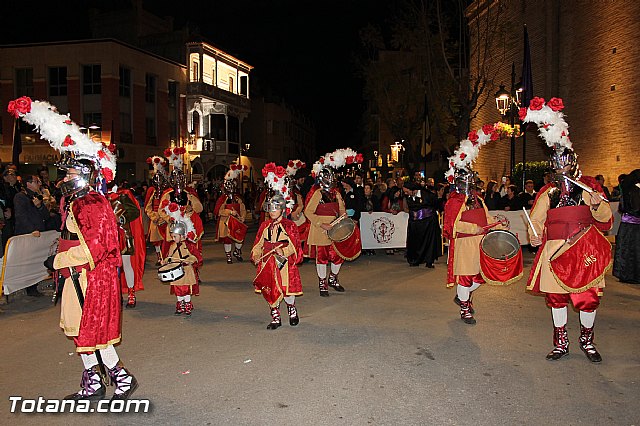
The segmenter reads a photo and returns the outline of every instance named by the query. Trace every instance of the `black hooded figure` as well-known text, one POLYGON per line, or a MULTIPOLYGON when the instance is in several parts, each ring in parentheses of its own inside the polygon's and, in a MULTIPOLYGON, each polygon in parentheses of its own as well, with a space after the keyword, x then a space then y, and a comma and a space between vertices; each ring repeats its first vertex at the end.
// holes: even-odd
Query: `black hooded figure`
POLYGON ((621 222, 616 237, 615 243, 616 243, 613 267, 613 275, 622 282, 636 284, 640 284, 640 169, 636 169, 624 178, 621 184, 621 195, 619 209, 622 215, 621 222))
POLYGON ((409 212, 406 249, 407 247, 407 260, 410 266, 418 266, 424 262, 429 269, 434 267, 433 263, 442 255, 441 231, 438 220, 437 211, 437 194, 430 190, 419 186, 413 182, 406 182, 403 188, 409 212))

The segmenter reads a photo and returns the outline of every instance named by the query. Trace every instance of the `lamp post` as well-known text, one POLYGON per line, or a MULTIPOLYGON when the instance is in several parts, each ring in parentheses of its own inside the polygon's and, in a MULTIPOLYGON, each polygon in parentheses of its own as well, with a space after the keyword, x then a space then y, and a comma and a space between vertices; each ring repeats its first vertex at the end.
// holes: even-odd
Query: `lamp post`
POLYGON ((405 148, 403 144, 404 140, 403 138, 401 142, 397 141, 390 145, 391 150, 392 154, 392 158, 396 163, 400 164, 400 167, 403 168, 403 155, 405 148))
POLYGON ((513 177, 515 166, 515 119, 521 102, 522 88, 522 83, 515 84, 515 63, 512 63, 511 82, 510 93, 506 90, 504 85, 500 85, 499 90, 495 93, 496 107, 504 119, 508 114, 509 124, 511 128, 510 157, 510 171, 511 177, 513 177))

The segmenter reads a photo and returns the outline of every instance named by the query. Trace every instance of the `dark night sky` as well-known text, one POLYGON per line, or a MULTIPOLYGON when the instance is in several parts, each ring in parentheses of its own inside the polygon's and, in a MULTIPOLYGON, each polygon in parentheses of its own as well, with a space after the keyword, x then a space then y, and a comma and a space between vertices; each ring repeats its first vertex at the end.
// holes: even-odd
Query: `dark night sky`
MULTIPOLYGON (((270 86, 274 93, 283 95, 286 100, 309 114, 317 125, 319 143, 318 150, 321 154, 330 149, 360 143, 359 132, 363 106, 361 81, 354 75, 353 59, 360 46, 358 31, 369 22, 383 24, 393 2, 380 0, 325 0, 319 1, 297 0, 211 0, 202 2, 178 2, 144 1, 144 8, 160 16, 172 15, 177 28, 188 22, 197 26, 202 34, 214 44, 254 66, 253 77, 259 81, 261 86, 270 86), (179 4, 197 5, 179 9, 179 4)), ((90 36, 86 11, 91 5, 105 11, 115 7, 126 7, 131 3, 125 0, 105 1, 72 1, 63 2, 46 2, 33 13, 34 7, 30 2, 12 2, 6 5, 13 10, 0 16, 0 43, 37 42, 86 38, 90 36)))

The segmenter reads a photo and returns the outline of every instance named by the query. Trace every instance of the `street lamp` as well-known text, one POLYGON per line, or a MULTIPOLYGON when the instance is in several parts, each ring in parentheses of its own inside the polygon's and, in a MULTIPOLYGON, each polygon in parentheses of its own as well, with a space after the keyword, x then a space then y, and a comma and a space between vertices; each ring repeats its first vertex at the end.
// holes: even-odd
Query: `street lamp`
POLYGON ((503 118, 508 115, 509 121, 511 128, 510 159, 510 173, 513 177, 515 166, 515 118, 521 103, 521 97, 523 90, 521 82, 516 85, 515 80, 515 63, 512 63, 511 84, 510 92, 506 91, 505 86, 501 84, 499 90, 495 93, 496 107, 503 118))
POLYGON ((392 160, 400 164, 401 168, 403 168, 403 155, 405 148, 403 144, 404 143, 404 139, 402 139, 401 142, 395 141, 395 143, 391 145, 390 146, 392 154, 392 160))
POLYGON ((80 125, 79 128, 80 131, 86 131, 88 137, 92 140, 91 130, 99 130, 100 128, 101 127, 94 123, 92 123, 88 126, 80 125))

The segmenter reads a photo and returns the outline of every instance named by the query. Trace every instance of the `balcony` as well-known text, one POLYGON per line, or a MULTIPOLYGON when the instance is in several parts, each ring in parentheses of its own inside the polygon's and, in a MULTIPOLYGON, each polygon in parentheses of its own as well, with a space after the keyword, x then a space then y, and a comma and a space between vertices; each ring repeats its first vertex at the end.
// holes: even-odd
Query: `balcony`
POLYGON ((189 82, 187 85, 187 96, 203 96, 214 100, 218 100, 226 103, 241 110, 250 111, 250 100, 244 96, 238 95, 205 83, 199 82, 189 82))

